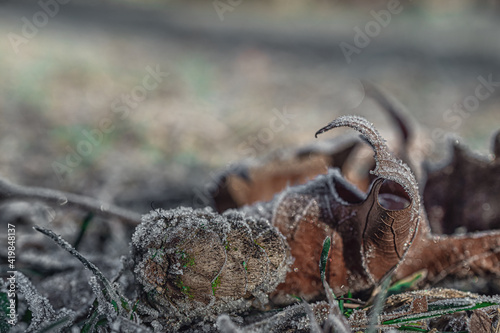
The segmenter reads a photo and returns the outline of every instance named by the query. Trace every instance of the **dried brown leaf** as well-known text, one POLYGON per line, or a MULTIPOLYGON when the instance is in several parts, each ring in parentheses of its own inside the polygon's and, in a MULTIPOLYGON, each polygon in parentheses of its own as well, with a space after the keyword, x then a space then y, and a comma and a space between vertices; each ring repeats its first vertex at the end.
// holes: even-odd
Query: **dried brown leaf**
POLYGON ((230 208, 235 208, 261 201, 270 201, 275 194, 280 192, 287 187, 305 183, 320 174, 325 174, 329 168, 342 166, 355 147, 359 144, 359 140, 351 136, 347 136, 337 139, 309 145, 296 150, 280 151, 266 158, 242 163, 221 173, 210 187, 217 211, 222 212, 230 208))
MULTIPOLYGON (((423 193, 424 203, 432 230, 436 233, 453 234, 457 228, 463 228, 467 231, 480 231, 494 229, 500 229, 500 187, 500 160, 496 154, 494 158, 481 157, 470 152, 466 148, 455 142, 452 149, 453 156, 448 164, 430 173, 423 193)), ((498 141, 499 133, 495 137, 494 142, 498 141)))

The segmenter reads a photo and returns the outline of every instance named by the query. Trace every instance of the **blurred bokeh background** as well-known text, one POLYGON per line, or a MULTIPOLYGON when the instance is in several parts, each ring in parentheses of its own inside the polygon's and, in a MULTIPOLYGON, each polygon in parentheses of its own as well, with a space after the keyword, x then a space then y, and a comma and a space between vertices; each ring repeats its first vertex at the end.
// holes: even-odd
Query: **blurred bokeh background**
POLYGON ((315 131, 339 115, 351 113, 366 116, 389 138, 395 134, 392 123, 374 102, 364 96, 361 80, 370 80, 399 99, 413 119, 425 128, 438 147, 435 153, 441 155, 442 133, 451 132, 461 136, 470 147, 484 153, 488 152, 491 134, 500 127, 500 7, 494 1, 327 1, 276 0, 272 1, 231 0, 209 1, 103 1, 55 0, 25 1, 0 1, 0 175, 18 183, 56 188, 133 206, 143 213, 154 200, 157 206, 189 205, 194 190, 212 179, 215 171, 239 160, 259 156, 280 148, 297 146, 313 141, 315 131))

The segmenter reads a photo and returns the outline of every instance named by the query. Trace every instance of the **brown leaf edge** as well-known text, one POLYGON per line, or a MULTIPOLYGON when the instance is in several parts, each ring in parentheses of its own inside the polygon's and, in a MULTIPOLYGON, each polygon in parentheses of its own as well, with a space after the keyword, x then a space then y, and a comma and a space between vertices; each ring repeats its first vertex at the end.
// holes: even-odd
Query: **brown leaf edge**
POLYGON ((429 172, 423 192, 424 205, 433 233, 438 234, 452 234, 459 228, 464 229, 468 232, 500 229, 500 187, 500 158, 498 150, 500 150, 500 131, 493 138, 493 156, 486 158, 473 153, 464 145, 456 141, 451 145, 452 157, 447 163, 429 172))
MULTIPOLYGON (((420 284, 435 285, 449 278, 467 280, 474 276, 492 277, 500 277, 500 230, 485 230, 463 234, 443 235, 431 231, 426 217, 405 259, 395 272, 395 278, 401 279, 423 269, 427 272, 426 279, 420 284)), ((484 220, 468 207, 476 207, 481 209, 483 203, 491 203, 491 211, 499 212, 496 204, 492 204, 498 197, 498 182, 500 142, 500 131, 493 137, 493 146, 494 158, 489 160, 465 151, 462 147, 455 145, 454 157, 451 163, 433 174, 429 177, 431 184, 427 184, 424 190, 424 197, 428 211, 432 219, 438 219, 435 215, 435 207, 443 204, 438 196, 456 198, 449 204, 453 207, 458 207, 459 213, 447 206, 441 209, 449 209, 447 221, 438 221, 434 224, 439 226, 441 230, 454 229, 459 226, 466 226, 469 232, 471 222, 477 228, 486 229, 496 225, 495 220, 489 221, 484 220), (434 193, 429 194, 430 188, 434 188, 434 193), (450 182, 458 183, 451 186, 450 182), (464 197, 467 193, 471 198, 464 197), (457 189, 458 185, 462 190, 457 189)))

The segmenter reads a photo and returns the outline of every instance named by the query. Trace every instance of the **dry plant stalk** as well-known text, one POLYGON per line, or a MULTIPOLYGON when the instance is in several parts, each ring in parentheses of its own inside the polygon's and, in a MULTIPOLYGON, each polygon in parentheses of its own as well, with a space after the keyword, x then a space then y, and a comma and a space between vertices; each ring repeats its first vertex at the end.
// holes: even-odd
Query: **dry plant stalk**
POLYGON ((65 192, 57 190, 37 187, 31 187, 14 184, 0 177, 0 201, 15 200, 38 200, 50 204, 59 205, 63 205, 69 208, 73 207, 92 212, 103 217, 115 217, 130 225, 134 226, 140 223, 140 214, 108 203, 105 203, 96 199, 72 193, 65 192))

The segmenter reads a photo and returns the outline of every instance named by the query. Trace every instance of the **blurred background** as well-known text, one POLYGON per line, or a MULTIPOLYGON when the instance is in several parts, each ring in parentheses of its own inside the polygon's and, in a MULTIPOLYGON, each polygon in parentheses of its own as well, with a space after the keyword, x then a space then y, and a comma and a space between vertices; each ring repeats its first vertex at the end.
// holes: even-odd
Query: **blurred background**
POLYGON ((216 172, 242 159, 260 156, 280 148, 299 146, 314 141, 314 132, 341 114, 357 114, 367 117, 388 138, 397 134, 388 118, 373 101, 365 97, 361 80, 369 80, 399 99, 413 119, 429 132, 429 137, 437 144, 435 154, 442 157, 443 133, 451 132, 461 136, 470 147, 483 153, 488 153, 491 134, 500 127, 500 7, 493 1, 329 1, 276 0, 272 1, 231 0, 201 1, 101 1, 55 0, 25 1, 0 1, 0 175, 20 184, 57 188, 123 204, 144 213, 152 202, 161 207, 193 204, 193 194, 213 178, 216 172))

